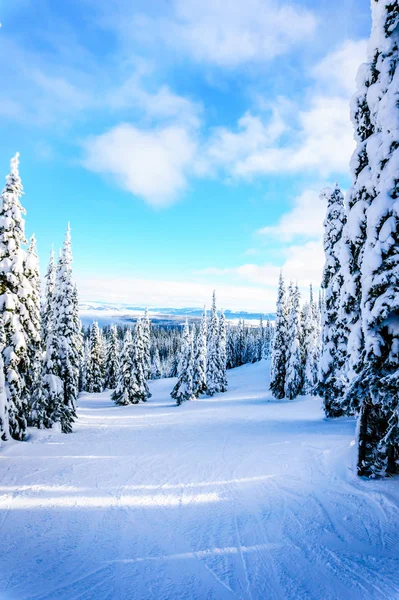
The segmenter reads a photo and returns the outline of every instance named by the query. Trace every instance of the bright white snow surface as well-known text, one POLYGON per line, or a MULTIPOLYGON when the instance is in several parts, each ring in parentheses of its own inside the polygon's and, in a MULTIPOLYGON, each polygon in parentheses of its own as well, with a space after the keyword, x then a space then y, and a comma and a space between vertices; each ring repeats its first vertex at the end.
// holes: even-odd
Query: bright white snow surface
POLYGON ((79 403, 79 418, 74 434, 31 432, 30 442, 8 444, 0 453, 0 599, 92 600, 257 599, 390 599, 399 598, 399 480, 368 481, 358 479, 353 472, 355 420, 324 420, 319 399, 303 398, 296 401, 273 401, 267 390, 268 365, 264 362, 229 371, 229 393, 175 407, 169 396, 174 380, 160 380, 151 383, 153 396, 146 405, 115 407, 107 393, 82 396, 79 403))

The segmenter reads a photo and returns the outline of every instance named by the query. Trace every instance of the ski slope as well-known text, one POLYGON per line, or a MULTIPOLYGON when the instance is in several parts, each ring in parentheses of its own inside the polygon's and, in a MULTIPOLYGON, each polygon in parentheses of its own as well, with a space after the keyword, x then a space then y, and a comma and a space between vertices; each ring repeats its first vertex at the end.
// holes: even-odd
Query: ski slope
POLYGON ((399 480, 361 481, 355 475, 354 419, 324 420, 319 399, 305 398, 290 402, 273 401, 267 390, 267 365, 263 362, 229 371, 229 392, 175 407, 169 396, 174 380, 151 382, 152 399, 145 405, 115 408, 107 393, 82 396, 79 403, 79 419, 73 435, 30 430, 29 442, 8 444, 0 450, 0 598, 8 600, 212 600, 236 599, 255 600, 292 599, 399 599, 399 480))

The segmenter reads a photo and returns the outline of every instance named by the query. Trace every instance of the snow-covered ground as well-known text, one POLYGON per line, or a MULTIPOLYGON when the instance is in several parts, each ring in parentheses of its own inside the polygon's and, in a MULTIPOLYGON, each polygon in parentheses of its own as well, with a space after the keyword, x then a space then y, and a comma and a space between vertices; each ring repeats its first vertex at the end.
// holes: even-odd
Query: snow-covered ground
POLYGON ((318 399, 305 398, 290 402, 272 401, 267 390, 267 366, 264 362, 229 371, 229 393, 175 407, 168 396, 174 380, 161 380, 150 384, 153 396, 146 406, 114 407, 107 393, 80 398, 79 417, 74 434, 32 432, 29 443, 12 443, 0 451, 0 598, 10 600, 165 600, 246 599, 250 600, 295 599, 398 599, 399 591, 399 481, 394 479, 381 481, 360 481, 353 471, 355 422, 351 419, 325 421, 318 399))

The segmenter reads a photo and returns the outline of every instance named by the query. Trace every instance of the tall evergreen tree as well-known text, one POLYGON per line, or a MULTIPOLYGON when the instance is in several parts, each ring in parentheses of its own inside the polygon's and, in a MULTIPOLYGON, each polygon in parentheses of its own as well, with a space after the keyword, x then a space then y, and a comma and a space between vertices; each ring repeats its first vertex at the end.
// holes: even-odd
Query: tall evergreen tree
POLYGON ((48 267, 45 277, 46 284, 45 287, 45 295, 42 310, 42 339, 43 347, 46 348, 47 340, 50 330, 53 325, 53 302, 55 289, 56 273, 56 269, 54 259, 54 252, 52 249, 48 267))
POLYGON ((327 213, 324 222, 324 241, 325 263, 322 280, 322 286, 325 296, 325 303, 322 333, 322 355, 321 355, 318 392, 324 398, 324 409, 327 417, 339 417, 346 413, 343 401, 345 390, 345 381, 344 368, 346 360, 346 337, 343 333, 343 325, 339 324, 340 305, 341 291, 344 283, 344 279, 341 264, 342 237, 346 219, 344 199, 341 191, 337 185, 334 190, 327 188, 321 192, 321 197, 325 199, 327 204, 327 213))
POLYGON ((147 345, 149 342, 149 338, 147 333, 148 329, 148 322, 139 319, 136 324, 133 347, 132 360, 131 378, 129 391, 129 395, 131 403, 136 404, 141 401, 145 402, 151 397, 151 393, 149 391, 147 379, 148 371, 147 358, 147 345))
POLYGON ((194 355, 193 378, 193 392, 196 397, 206 392, 206 380, 207 358, 207 320, 206 307, 204 306, 202 318, 195 340, 194 355))
POLYGON ((147 381, 150 378, 151 372, 151 321, 149 317, 148 306, 145 311, 145 315, 144 319, 142 323, 142 328, 144 351, 144 363, 145 377, 147 381))
POLYGON ((112 398, 117 405, 127 405, 131 403, 130 396, 130 392, 132 368, 133 347, 133 343, 131 329, 127 328, 125 333, 123 345, 120 362, 120 366, 116 388, 112 395, 112 398))
POLYGON ((171 397, 176 401, 177 405, 181 405, 183 402, 195 399, 193 387, 193 370, 194 366, 193 353, 193 341, 187 318, 184 327, 180 356, 178 376, 178 380, 171 393, 171 397))
POLYGON ((219 322, 218 354, 219 372, 219 392, 226 392, 228 387, 226 372, 227 364, 226 346, 227 340, 227 326, 225 316, 223 310, 222 310, 220 315, 219 322))
POLYGON ((103 350, 100 330, 97 322, 93 322, 90 328, 90 370, 88 374, 87 391, 93 393, 99 393, 103 391, 103 386, 104 382, 103 379, 103 350))
POLYGON ((275 329, 273 348, 271 359, 271 367, 270 388, 274 397, 282 400, 285 396, 286 365, 287 355, 287 344, 288 328, 287 301, 284 281, 282 273, 280 273, 278 289, 278 293, 276 310, 275 329))
POLYGON ((25 276, 24 269, 25 252, 21 246, 26 243, 24 232, 24 217, 25 211, 19 201, 23 193, 23 189, 18 169, 19 163, 19 153, 11 161, 10 173, 6 178, 6 184, 1 195, 0 222, 0 318, 4 326, 4 336, 3 357, 8 410, 8 419, 10 435, 17 440, 23 440, 27 424, 28 399, 27 390, 27 374, 29 362, 28 355, 28 338, 25 325, 28 317, 25 301, 31 287, 25 276))
POLYGON ((290 311, 288 317, 288 332, 287 339, 286 362, 285 389, 285 396, 290 399, 293 399, 299 395, 301 391, 303 383, 302 378, 302 359, 300 341, 301 334, 300 329, 300 295, 298 287, 290 286, 291 296, 289 300, 290 311))
POLYGON ((151 379, 155 379, 156 380, 162 378, 162 373, 160 357, 159 350, 157 346, 156 346, 154 350, 151 373, 151 379))
POLYGON ((115 389, 117 384, 117 380, 119 371, 119 342, 117 333, 117 329, 115 325, 111 325, 107 342, 106 364, 105 367, 106 371, 105 382, 105 387, 109 389, 115 389))
POLYGON ((63 394, 61 421, 61 430, 65 433, 71 432, 73 423, 76 418, 76 402, 78 394, 78 384, 80 357, 79 352, 79 332, 75 314, 76 300, 76 294, 72 278, 72 255, 70 225, 67 230, 63 247, 57 266, 56 281, 56 290, 54 300, 54 335, 57 340, 58 354, 57 360, 58 366, 58 374, 62 382, 63 394))
MULTIPOLYGON (((365 356, 358 376, 354 378, 350 391, 350 395, 354 405, 360 407, 358 471, 360 475, 372 476, 399 471, 399 281, 398 272, 399 216, 398 200, 399 196, 399 107, 398 100, 399 78, 399 3, 385 0, 372 0, 373 26, 369 47, 369 62, 363 69, 367 77, 360 82, 359 95, 367 99, 359 108, 359 121, 367 126, 368 138, 367 146, 368 172, 361 175, 361 184, 368 194, 365 210, 367 223, 362 251, 363 257, 360 265, 362 326, 365 345, 365 356)), ((360 185, 357 162, 354 166, 355 181, 352 191, 352 198, 360 185)))
POLYGON ((208 395, 212 396, 220 391, 219 351, 219 338, 220 334, 219 323, 219 319, 217 314, 216 301, 216 295, 213 291, 213 296, 210 321, 208 331, 207 362, 206 378, 207 386, 206 391, 208 395))
POLYGON ((29 285, 24 301, 26 309, 26 315, 24 321, 27 339, 27 351, 29 363, 26 380, 27 394, 31 397, 36 386, 39 385, 39 380, 41 369, 42 352, 41 333, 41 301, 40 278, 38 257, 36 249, 36 239, 32 234, 24 264, 24 271, 25 277, 29 285))

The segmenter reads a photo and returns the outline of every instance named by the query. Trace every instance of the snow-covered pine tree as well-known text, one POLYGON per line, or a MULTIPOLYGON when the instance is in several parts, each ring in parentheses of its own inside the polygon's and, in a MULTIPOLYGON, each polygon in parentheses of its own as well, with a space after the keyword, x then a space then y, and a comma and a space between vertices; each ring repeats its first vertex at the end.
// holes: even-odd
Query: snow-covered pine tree
POLYGON ((193 379, 193 393, 195 397, 199 397, 199 395, 206 392, 206 381, 207 359, 207 320, 206 307, 204 306, 201 322, 196 337, 195 335, 194 354, 193 379))
POLYGON ((93 322, 90 328, 90 333, 89 337, 90 341, 90 371, 88 375, 88 392, 101 393, 103 390, 104 383, 103 378, 104 365, 103 364, 103 351, 101 335, 98 324, 97 322, 93 322))
POLYGON ((226 349, 227 339, 227 325, 223 309, 220 314, 219 321, 218 353, 219 373, 219 391, 223 393, 227 391, 228 385, 226 373, 227 363, 226 349))
POLYGON ((268 318, 266 322, 266 325, 264 329, 264 336, 263 353, 262 357, 266 360, 270 359, 272 347, 272 343, 274 332, 274 330, 269 318, 268 318))
POLYGON ((25 252, 21 246, 26 243, 24 232, 24 217, 25 211, 19 201, 23 193, 23 189, 18 169, 19 163, 19 153, 11 160, 10 174, 6 177, 6 184, 1 195, 0 220, 0 318, 4 327, 4 338, 3 357, 8 410, 8 418, 10 435, 19 441, 24 438, 27 422, 28 399, 27 395, 26 382, 28 366, 28 342, 25 324, 28 316, 24 301, 30 289, 30 285, 25 276, 24 269, 25 252))
POLYGON ((234 331, 229 322, 228 324, 227 335, 227 350, 226 348, 227 356, 227 369, 233 369, 236 365, 236 351, 235 336, 234 331))
POLYGON ((274 330, 274 336, 273 349, 271 357, 271 365, 270 388, 274 397, 282 400, 285 396, 285 387, 287 362, 287 344, 288 328, 287 301, 284 281, 282 273, 280 273, 278 288, 278 293, 276 311, 276 316, 274 330))
POLYGON ((62 382, 63 399, 61 409, 61 430, 65 433, 72 433, 72 425, 76 417, 76 402, 78 394, 78 385, 80 358, 79 351, 79 337, 80 333, 76 316, 76 293, 72 278, 72 255, 70 225, 68 225, 63 248, 58 262, 56 276, 56 287, 54 299, 54 336, 57 341, 56 345, 58 350, 57 362, 58 366, 58 375, 62 382))
POLYGON ((296 398, 300 393, 303 385, 302 376, 302 355, 300 341, 301 336, 300 325, 300 294, 298 286, 290 286, 291 297, 289 300, 290 311, 288 317, 288 330, 287 341, 286 364, 285 389, 285 396, 290 399, 296 398))
POLYGON ((147 359, 147 345, 149 342, 148 334, 146 330, 149 324, 144 320, 139 319, 136 324, 133 345, 132 362, 131 377, 129 391, 130 402, 136 404, 141 401, 145 402, 151 397, 151 393, 149 391, 147 379, 148 370, 147 359))
POLYGON ((320 319, 318 307, 313 297, 312 285, 310 286, 310 296, 309 303, 305 304, 303 312, 303 325, 302 329, 303 337, 303 356, 304 360, 303 377, 303 394, 316 394, 317 390, 320 355, 320 319))
POLYGON ((156 380, 162 378, 162 371, 160 357, 159 350, 157 346, 155 346, 153 353, 152 367, 151 372, 151 379, 156 380))
POLYGON ((106 373, 105 378, 105 388, 111 389, 115 389, 117 385, 117 381, 119 370, 119 342, 117 333, 117 329, 115 325, 111 325, 109 332, 107 343, 106 361, 105 368, 106 373))
POLYGON ((27 349, 29 364, 27 371, 26 384, 29 402, 36 386, 39 385, 39 380, 41 371, 42 351, 41 328, 41 301, 40 278, 38 257, 36 249, 36 238, 32 234, 24 263, 24 271, 25 277, 30 285, 24 300, 26 311, 24 322, 27 340, 27 349))
POLYGON ((181 349, 179 363, 178 380, 171 393, 171 397, 176 401, 177 405, 181 405, 183 402, 191 400, 195 398, 193 388, 193 370, 194 366, 193 351, 193 341, 187 318, 186 320, 183 333, 181 349))
POLYGON ((116 388, 111 397, 117 405, 126 405, 130 404, 130 395, 129 393, 131 381, 133 350, 132 332, 130 328, 127 328, 125 334, 120 360, 120 365, 116 388))
MULTIPOLYGON (((350 165, 353 181, 352 185, 346 196, 347 212, 347 219, 342 235, 341 258, 341 267, 344 285, 341 291, 340 316, 340 328, 347 333, 347 348, 345 370, 346 377, 351 381, 362 369, 364 353, 364 339, 361 318, 361 271, 366 235, 366 212, 375 195, 375 190, 371 181, 370 152, 374 151, 369 143, 374 132, 375 125, 371 117, 369 103, 369 90, 374 89, 378 76, 376 65, 377 59, 375 55, 370 62, 361 65, 357 75, 357 91, 351 102, 351 118, 354 128, 354 135, 356 142, 356 148, 352 156, 350 165)), ((379 6, 385 5, 384 0, 380 0, 379 6)), ((348 406, 348 402, 345 398, 345 405, 348 406)), ((358 408, 353 406, 354 411, 358 408)))
POLYGON ((145 377, 147 381, 150 378, 151 372, 151 321, 149 317, 148 306, 145 311, 145 315, 142 323, 142 327, 144 350, 144 361, 145 377))
POLYGON ((338 327, 338 319, 340 311, 340 299, 344 281, 340 261, 341 255, 343 230, 346 222, 346 217, 343 194, 337 185, 334 189, 326 188, 321 193, 321 198, 325 199, 327 206, 327 211, 324 223, 324 241, 325 263, 322 279, 322 287, 324 291, 325 301, 322 330, 322 351, 320 363, 318 392, 324 399, 324 409, 327 417, 338 417, 346 413, 343 402, 343 398, 345 391, 345 383, 344 368, 346 357, 341 338, 341 327, 338 327))
POLYGON ((360 475, 372 476, 399 472, 399 286, 398 263, 399 233, 399 114, 398 92, 399 88, 399 5, 397 1, 372 0, 373 27, 369 45, 369 64, 363 68, 367 75, 364 84, 360 81, 360 93, 365 97, 365 105, 359 106, 359 120, 369 132, 367 143, 368 172, 358 176, 358 163, 354 164, 355 183, 352 192, 352 198, 361 184, 368 194, 365 208, 367 225, 360 268, 361 274, 361 313, 365 347, 365 357, 359 375, 355 378, 351 387, 350 395, 356 407, 360 405, 360 419, 358 431, 358 471, 360 475))
POLYGON ((216 302, 216 295, 213 291, 213 296, 210 320, 209 324, 208 333, 207 356, 206 383, 206 393, 211 396, 219 392, 221 387, 219 363, 219 337, 220 335, 219 320, 217 313, 216 302))
POLYGON ((0 446, 2 441, 8 441, 10 437, 9 420, 9 402, 7 396, 5 384, 4 369, 3 355, 2 354, 5 343, 4 327, 3 326, 2 321, 0 321, 0 446))
POLYGON ((54 259, 54 252, 52 249, 48 267, 45 277, 46 284, 45 287, 45 295, 42 310, 42 343, 44 348, 46 348, 47 340, 50 330, 53 324, 53 302, 56 277, 56 269, 54 259))

